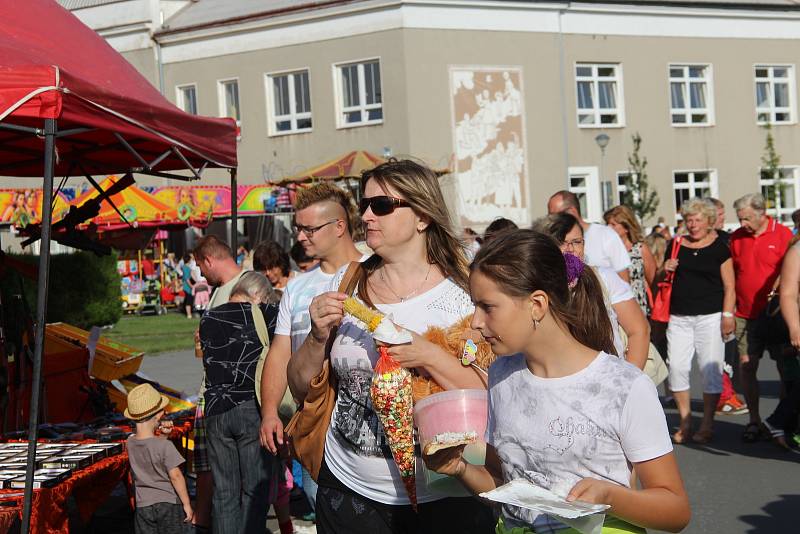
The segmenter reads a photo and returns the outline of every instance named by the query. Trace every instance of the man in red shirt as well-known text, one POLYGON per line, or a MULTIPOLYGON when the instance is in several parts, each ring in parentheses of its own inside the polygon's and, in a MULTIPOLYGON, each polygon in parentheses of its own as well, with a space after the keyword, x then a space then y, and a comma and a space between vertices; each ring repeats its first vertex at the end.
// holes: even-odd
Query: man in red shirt
POLYGON ((730 244, 736 279, 736 333, 740 358, 741 380, 749 411, 750 419, 743 435, 744 441, 755 442, 763 433, 759 409, 759 387, 757 376, 759 360, 770 341, 756 334, 756 320, 766 306, 770 292, 777 288, 782 261, 792 235, 790 230, 767 215, 764 198, 759 194, 749 194, 737 199, 734 205, 741 227, 732 234, 730 244))

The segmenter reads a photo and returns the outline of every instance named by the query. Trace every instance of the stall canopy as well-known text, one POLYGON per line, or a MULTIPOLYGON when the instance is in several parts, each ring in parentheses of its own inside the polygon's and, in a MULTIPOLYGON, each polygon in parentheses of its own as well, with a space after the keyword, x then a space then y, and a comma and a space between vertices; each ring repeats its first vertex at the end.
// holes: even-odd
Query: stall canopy
MULTIPOLYGON (((172 105, 124 59, 99 36, 53 0, 0 1, 0 175, 43 177, 42 219, 36 319, 29 429, 29 442, 22 530, 29 532, 39 408, 50 249, 50 230, 54 172, 60 176, 137 173, 187 179, 174 171, 188 171, 188 178, 199 178, 206 166, 231 169, 232 195, 236 190, 236 125, 233 119, 204 118, 186 114, 172 105)), ((236 229, 234 210, 232 227, 236 229)))
MULTIPOLYGON (((0 7, 0 123, 41 128, 44 118, 59 119, 58 160, 55 165, 55 175, 82 174, 81 168, 91 174, 112 174, 124 169, 148 173, 191 168, 197 171, 206 166, 231 168, 236 166, 236 126, 233 120, 188 115, 169 102, 101 37, 52 0, 30 0, 15 2, 3 0, 0 7)), ((0 136, 0 172, 12 176, 42 176, 41 155, 42 140, 13 130, 2 130, 0 136)))

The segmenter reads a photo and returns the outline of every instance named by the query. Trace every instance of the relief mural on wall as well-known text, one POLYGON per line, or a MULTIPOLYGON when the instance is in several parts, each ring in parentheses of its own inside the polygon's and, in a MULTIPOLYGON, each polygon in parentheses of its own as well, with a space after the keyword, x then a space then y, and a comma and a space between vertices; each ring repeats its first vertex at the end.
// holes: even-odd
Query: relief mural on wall
POLYGON ((472 67, 451 67, 450 74, 453 120, 452 128, 456 161, 456 180, 459 197, 459 212, 462 226, 484 225, 499 217, 505 217, 525 225, 529 219, 525 187, 527 180, 527 171, 522 84, 522 71, 518 68, 472 67))

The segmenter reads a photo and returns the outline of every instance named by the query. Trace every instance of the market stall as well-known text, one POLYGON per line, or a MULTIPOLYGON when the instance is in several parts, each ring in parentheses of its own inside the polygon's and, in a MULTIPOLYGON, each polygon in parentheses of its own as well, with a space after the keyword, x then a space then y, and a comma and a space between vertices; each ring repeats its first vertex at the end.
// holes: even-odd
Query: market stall
MULTIPOLYGON (((40 258, 34 336, 32 386, 22 527, 22 532, 29 533, 40 404, 49 266, 54 176, 91 176, 132 172, 182 180, 199 179, 207 167, 231 169, 231 195, 236 193, 236 144, 237 128, 234 120, 205 118, 184 113, 168 101, 102 38, 53 0, 0 3, 0 167, 0 173, 7 176, 43 178, 40 258)), ((236 249, 234 232, 230 244, 236 249)), ((235 229, 236 210, 232 214, 235 229)))

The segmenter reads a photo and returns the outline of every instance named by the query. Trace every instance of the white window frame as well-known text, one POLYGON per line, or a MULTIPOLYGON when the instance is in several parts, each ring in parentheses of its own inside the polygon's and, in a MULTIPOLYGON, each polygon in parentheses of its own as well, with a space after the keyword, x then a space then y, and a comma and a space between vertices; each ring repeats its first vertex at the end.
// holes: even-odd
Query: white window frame
POLYGON ((699 182, 695 182, 695 175, 698 173, 709 173, 709 183, 710 197, 718 198, 718 174, 717 169, 680 169, 672 171, 671 190, 672 202, 674 206, 674 212, 678 221, 683 220, 680 211, 681 206, 676 205, 675 190, 687 190, 691 191, 689 198, 697 197, 697 190, 700 189, 699 182), (689 182, 685 184, 676 184, 675 177, 678 174, 689 174, 689 182))
POLYGON ((239 119, 236 119, 237 131, 237 140, 241 140, 241 118, 242 114, 241 103, 241 97, 239 81, 238 77, 219 79, 216 83, 217 87, 218 109, 219 116, 225 118, 236 118, 234 117, 230 117, 227 113, 225 98, 225 84, 231 82, 235 82, 237 86, 237 91, 239 119))
POLYGON ((273 137, 305 133, 312 132, 314 123, 313 116, 313 105, 311 89, 311 69, 307 67, 296 68, 265 73, 264 78, 267 107, 267 114, 268 136, 273 137), (290 113, 287 115, 276 116, 274 108, 274 96, 273 77, 288 76, 290 113), (309 101, 311 104, 311 111, 301 113, 297 113, 294 89, 294 75, 299 73, 307 72, 308 80, 309 101), (275 124, 278 120, 290 120, 292 126, 289 130, 283 131, 276 130, 275 124), (302 119, 311 119, 313 125, 309 128, 297 128, 297 122, 302 119))
POLYGON ((638 174, 627 171, 618 171, 616 174, 616 180, 615 184, 617 192, 617 199, 619 205, 623 204, 622 199, 622 194, 627 191, 627 187, 620 182, 624 176, 630 175, 634 177, 638 174))
POLYGON ((339 62, 332 65, 333 71, 336 123, 337 129, 351 128, 381 124, 385 121, 386 113, 383 86, 383 73, 381 56, 339 62), (342 92, 342 68, 352 65, 358 65, 359 99, 360 105, 346 108, 344 104, 344 96, 342 92), (380 88, 381 100, 380 104, 366 104, 366 86, 364 76, 364 64, 377 61, 381 80, 380 88), (360 110, 363 118, 369 110, 382 109, 382 118, 375 120, 365 120, 355 123, 349 123, 344 120, 344 114, 360 110))
POLYGON ((195 115, 199 115, 199 93, 197 83, 189 83, 185 84, 175 85, 176 97, 176 105, 182 110, 188 113, 192 113, 185 110, 185 104, 183 90, 190 87, 194 88, 196 112, 195 115))
POLYGON ((603 211, 602 208, 602 194, 599 177, 599 171, 598 167, 568 167, 567 189, 577 195, 586 194, 586 212, 581 214, 584 219, 588 221, 598 221, 602 220, 603 211), (571 181, 573 177, 585 177, 586 186, 582 187, 573 187, 571 181))
POLYGON ((667 87, 670 106, 669 115, 671 126, 679 128, 692 127, 710 127, 715 125, 715 117, 714 84, 713 65, 709 63, 674 62, 667 64, 668 83, 667 87), (691 107, 691 94, 689 88, 689 84, 693 81, 699 81, 703 81, 706 85, 706 108, 695 108, 691 107), (684 103, 689 105, 685 108, 672 108, 672 92, 671 87, 672 83, 683 83, 685 88, 684 103), (680 113, 685 114, 686 118, 690 121, 693 114, 701 113, 705 113, 707 119, 706 122, 693 123, 693 122, 678 123, 673 121, 673 114, 680 113), (702 67, 706 69, 705 77, 701 78, 690 78, 688 75, 688 69, 692 67, 702 67), (671 73, 672 68, 684 68, 684 75, 678 78, 674 78, 671 73))
POLYGON ((625 111, 623 83, 623 70, 622 63, 608 63, 574 62, 574 83, 577 126, 582 129, 588 129, 621 128, 625 127, 625 111), (588 114, 579 108, 579 100, 578 83, 582 81, 587 81, 592 83, 593 106, 592 111, 595 122, 591 124, 581 124, 579 115, 588 114), (601 81, 614 81, 616 85, 616 108, 599 108, 599 82, 601 81), (600 78, 597 74, 597 68, 612 67, 616 70, 613 78, 600 78), (611 124, 601 122, 601 115, 616 114, 618 122, 611 124), (578 67, 592 67, 592 76, 578 76, 577 71, 578 67))
MULTIPOLYGON (((770 64, 760 63, 753 66, 754 95, 756 122, 759 125, 780 125, 795 124, 797 121, 797 116, 795 68, 795 64, 770 64), (774 107, 775 84, 774 71, 775 68, 784 68, 788 70, 788 78, 787 78, 789 97, 789 108, 778 108, 774 107), (769 69, 767 80, 770 87, 770 98, 769 107, 758 108, 758 96, 757 85, 762 78, 756 78, 756 72, 759 69, 769 69), (789 112, 789 120, 777 122, 775 120, 775 114, 789 112), (768 121, 759 120, 759 114, 766 113, 770 116, 768 121)), ((783 78, 778 78, 778 80, 783 80, 783 78)))
MULTIPOLYGON (((778 200, 778 206, 767 208, 766 213, 780 222, 787 222, 791 223, 791 215, 795 210, 800 209, 800 166, 788 165, 782 165, 778 167, 780 171, 787 170, 791 171, 792 176, 788 178, 781 178, 780 180, 785 183, 789 183, 793 186, 794 192, 794 207, 789 208, 784 207, 781 199, 778 200)), ((759 192, 761 192, 763 187, 767 186, 771 186, 775 184, 775 178, 767 179, 763 178, 763 168, 758 168, 759 184, 759 192)), ((769 202, 771 199, 766 196, 764 201, 769 202)), ((780 189, 778 189, 778 197, 782 196, 780 189)))

